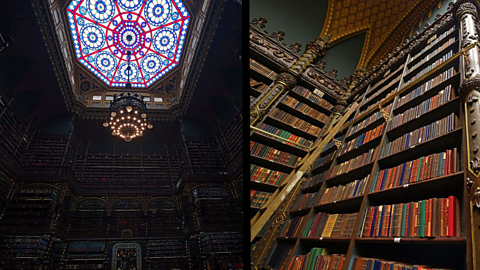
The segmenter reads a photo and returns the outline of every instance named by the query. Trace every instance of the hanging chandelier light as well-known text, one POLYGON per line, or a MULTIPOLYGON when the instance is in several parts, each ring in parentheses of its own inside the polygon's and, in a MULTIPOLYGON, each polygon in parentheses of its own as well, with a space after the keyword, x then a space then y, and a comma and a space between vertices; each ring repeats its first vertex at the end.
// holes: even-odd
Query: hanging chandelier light
POLYGON ((143 96, 141 97, 137 94, 132 94, 131 91, 130 74, 132 73, 130 65, 131 51, 127 51, 127 55, 128 65, 126 69, 127 76, 127 80, 125 92, 118 96, 115 94, 110 104, 109 117, 103 124, 104 127, 110 127, 112 131, 112 135, 122 137, 126 142, 130 142, 134 138, 143 136, 143 132, 145 128, 152 129, 153 125, 148 121, 146 104, 143 100, 143 96))

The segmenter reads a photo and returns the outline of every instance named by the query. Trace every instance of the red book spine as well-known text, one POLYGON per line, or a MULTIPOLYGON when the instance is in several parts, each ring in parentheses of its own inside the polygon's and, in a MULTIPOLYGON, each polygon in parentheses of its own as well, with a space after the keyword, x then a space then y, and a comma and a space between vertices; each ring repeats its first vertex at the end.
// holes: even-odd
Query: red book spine
POLYGON ((447 236, 450 237, 455 237, 456 235, 455 229, 456 229, 456 215, 455 197, 453 196, 449 196, 448 199, 448 227, 447 236))

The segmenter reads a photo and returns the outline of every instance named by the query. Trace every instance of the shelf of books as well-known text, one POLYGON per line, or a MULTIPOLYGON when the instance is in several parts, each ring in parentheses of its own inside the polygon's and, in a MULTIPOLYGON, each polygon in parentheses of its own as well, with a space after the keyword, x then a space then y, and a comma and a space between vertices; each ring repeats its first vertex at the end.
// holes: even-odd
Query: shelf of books
POLYGON ((183 213, 179 210, 176 202, 172 200, 164 198, 160 198, 152 200, 148 203, 147 230, 147 236, 150 237, 173 236, 180 236, 184 235, 184 224, 183 213))
POLYGON ((198 249, 195 248, 196 243, 190 243, 194 251, 198 253, 200 260, 193 258, 191 263, 203 265, 198 269, 233 269, 238 270, 243 269, 243 232, 242 228, 243 220, 242 215, 237 213, 242 213, 241 206, 238 199, 234 197, 232 191, 228 188, 218 185, 208 184, 206 185, 198 185, 192 189, 192 197, 195 210, 196 230, 196 237, 194 237, 198 242, 198 249))
POLYGON ((328 101, 319 97, 307 88, 297 85, 289 94, 284 96, 268 116, 263 121, 256 125, 257 130, 252 133, 250 139, 250 163, 251 201, 251 217, 262 211, 264 205, 276 190, 284 186, 285 180, 307 154, 321 132, 323 127, 328 120, 333 105, 328 101))
POLYGON ((126 230, 131 233, 132 237, 146 237, 146 222, 144 212, 142 206, 142 202, 138 200, 132 199, 119 199, 113 203, 113 209, 110 220, 108 235, 108 237, 113 237, 120 238, 124 234, 126 230))
POLYGON ((60 191, 52 186, 46 185, 36 184, 34 185, 30 185, 17 189, 9 203, 1 220, 0 221, 0 229, 3 234, 13 233, 14 234, 20 233, 31 234, 38 233, 49 234, 52 229, 51 225, 56 213, 57 204, 60 196, 60 191))
POLYGON ((173 192, 172 180, 170 174, 174 177, 179 175, 180 171, 178 158, 169 156, 164 154, 162 155, 153 154, 137 156, 125 155, 117 155, 101 153, 90 153, 87 155, 77 155, 75 165, 73 169, 75 177, 82 188, 87 189, 105 189, 120 188, 152 190, 169 190, 173 192))
POLYGON ((0 241, 0 269, 40 269, 44 259, 48 256, 48 247, 50 240, 50 236, 4 236, 0 241))
POLYGON ((108 223, 107 214, 107 205, 106 201, 99 199, 93 198, 89 198, 77 202, 75 205, 75 209, 72 213, 69 226, 68 235, 71 237, 80 239, 85 238, 105 238, 107 234, 108 223))
POLYGON ((61 172, 60 169, 65 150, 68 144, 69 144, 67 136, 59 135, 55 136, 37 135, 31 141, 23 157, 22 162, 25 174, 37 176, 46 175, 57 175, 61 172))
POLYGON ((65 256, 65 269, 105 269, 103 262, 105 259, 105 242, 69 242, 66 249, 65 256))
POLYGON ((156 241, 148 241, 147 250, 148 254, 149 265, 149 269, 188 269, 188 264, 186 258, 186 243, 184 238, 180 238, 176 239, 169 238, 156 241))
MULTIPOLYGON (((466 216, 464 159, 465 143, 463 139, 464 125, 458 93, 460 63, 459 58, 444 63, 460 50, 458 27, 453 20, 424 33, 426 37, 417 45, 391 63, 369 82, 358 99, 359 109, 335 136, 335 141, 329 142, 312 167, 312 173, 307 178, 301 191, 288 207, 288 213, 285 223, 278 233, 265 232, 275 236, 272 248, 259 259, 256 266, 267 265, 274 269, 346 269, 396 269, 402 265, 406 269, 451 269, 460 270, 471 269, 467 265, 467 241, 469 224, 466 216)), ((273 178, 251 186, 259 190, 251 192, 252 205, 260 209, 262 204, 275 189, 269 187, 276 184, 273 178)), ((252 142, 251 149, 261 153, 269 153, 260 142, 252 142)), ((257 165, 251 165, 251 177, 255 177, 255 171, 261 168, 260 158, 257 165)), ((287 167, 277 161, 275 169, 288 173, 287 167)), ((285 155, 289 149, 285 147, 274 152, 285 155)), ((254 248, 251 256, 258 258, 258 250, 254 248)), ((264 175, 271 175, 271 171, 265 171, 264 175)), ((281 109, 280 104, 274 111, 281 109)))

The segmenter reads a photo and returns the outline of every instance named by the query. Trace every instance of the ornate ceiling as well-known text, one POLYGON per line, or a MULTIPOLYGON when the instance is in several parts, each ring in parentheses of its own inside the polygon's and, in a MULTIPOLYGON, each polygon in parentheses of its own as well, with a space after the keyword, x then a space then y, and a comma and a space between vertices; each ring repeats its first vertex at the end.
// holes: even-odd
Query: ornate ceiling
POLYGON ((366 67, 368 69, 375 65, 398 45, 402 42, 405 36, 422 17, 437 4, 440 0, 400 0, 396 1, 386 0, 329 0, 327 15, 322 29, 321 36, 330 35, 331 37, 328 46, 331 47, 340 42, 365 31, 366 34, 365 41, 360 59, 356 68, 366 67))
POLYGON ((172 70, 179 62, 186 35, 190 16, 181 1, 163 0, 152 0, 148 1, 134 0, 74 0, 67 6, 67 11, 76 58, 80 62, 108 86, 123 87, 129 78, 133 87, 147 87, 172 70), (132 52, 131 56, 127 56, 127 51, 132 52), (127 70, 129 60, 131 69, 127 70))
POLYGON ((221 14, 224 1, 212 0, 199 1, 189 0, 32 0, 42 34, 45 40, 67 108, 85 118, 104 118, 114 94, 122 92, 128 75, 136 92, 144 97, 153 120, 172 120, 185 113, 193 93, 221 14), (126 70, 127 50, 133 51, 131 72, 126 70))

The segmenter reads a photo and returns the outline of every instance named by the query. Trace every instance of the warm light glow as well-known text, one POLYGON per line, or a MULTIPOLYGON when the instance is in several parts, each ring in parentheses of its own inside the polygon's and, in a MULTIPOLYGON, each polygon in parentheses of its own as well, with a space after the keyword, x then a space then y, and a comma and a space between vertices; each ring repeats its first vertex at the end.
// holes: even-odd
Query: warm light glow
POLYGON ((127 106, 126 108, 127 112, 131 112, 133 110, 132 106, 127 106))

